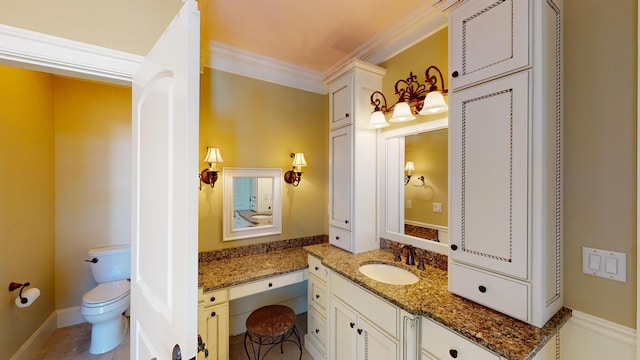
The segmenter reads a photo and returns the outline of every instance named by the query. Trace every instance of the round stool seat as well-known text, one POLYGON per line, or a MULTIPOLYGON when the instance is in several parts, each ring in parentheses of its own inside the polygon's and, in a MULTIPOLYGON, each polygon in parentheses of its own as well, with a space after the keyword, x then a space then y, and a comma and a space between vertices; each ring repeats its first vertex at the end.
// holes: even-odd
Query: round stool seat
POLYGON ((255 360, 260 358, 260 347, 263 345, 275 345, 280 344, 281 352, 283 352, 282 346, 284 342, 290 341, 296 344, 300 352, 300 359, 302 355, 302 350, 300 338, 295 325, 296 316, 294 311, 289 307, 281 305, 268 305, 253 311, 246 320, 245 349, 248 357, 250 357, 247 347, 247 340, 258 345, 257 354, 252 345, 255 360), (294 341, 289 339, 293 334, 298 341, 294 341))

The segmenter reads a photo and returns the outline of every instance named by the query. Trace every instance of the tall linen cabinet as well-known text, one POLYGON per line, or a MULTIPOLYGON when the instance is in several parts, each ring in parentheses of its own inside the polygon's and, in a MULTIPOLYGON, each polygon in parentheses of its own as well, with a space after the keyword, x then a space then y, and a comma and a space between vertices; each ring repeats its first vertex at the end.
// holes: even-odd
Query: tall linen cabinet
POLYGON ((450 144, 450 214, 449 291, 541 328, 562 306, 562 122, 562 0, 476 0, 472 1, 444 1, 453 7, 448 9, 449 22, 450 144))
POLYGON ((376 180, 376 130, 367 129, 371 112, 370 97, 374 91, 381 90, 383 77, 386 70, 359 60, 353 59, 324 79, 329 88, 330 106, 329 203, 329 239, 330 243, 345 250, 355 253, 367 251, 379 248, 379 241, 376 236, 376 201, 377 197, 376 180))

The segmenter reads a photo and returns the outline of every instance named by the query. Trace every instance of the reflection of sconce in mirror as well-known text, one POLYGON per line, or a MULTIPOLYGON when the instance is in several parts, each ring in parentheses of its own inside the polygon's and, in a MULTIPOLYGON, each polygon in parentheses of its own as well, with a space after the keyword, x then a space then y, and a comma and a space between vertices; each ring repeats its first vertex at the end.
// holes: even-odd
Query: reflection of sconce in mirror
POLYGON ((305 158, 303 153, 291 153, 290 157, 294 158, 292 165, 294 169, 285 172, 284 177, 285 182, 291 184, 295 187, 298 186, 301 179, 302 171, 302 167, 307 165, 305 158))
POLYGON ((405 170, 407 174, 405 177, 404 182, 405 186, 408 184, 412 175, 411 174, 415 169, 414 163, 411 161, 407 161, 407 162, 404 169, 405 170))
POLYGON ((202 183, 209 184, 213 188, 216 181, 218 177, 218 172, 216 169, 216 164, 223 162, 219 148, 215 148, 207 147, 207 153, 203 161, 206 163, 209 163, 209 168, 204 169, 199 175, 200 181, 200 191, 202 188, 202 183))

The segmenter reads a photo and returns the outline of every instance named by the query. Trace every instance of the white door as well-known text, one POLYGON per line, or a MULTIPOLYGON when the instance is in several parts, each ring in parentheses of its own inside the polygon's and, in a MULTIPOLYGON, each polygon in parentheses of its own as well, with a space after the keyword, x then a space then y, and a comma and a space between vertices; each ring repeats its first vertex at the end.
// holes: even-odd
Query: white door
POLYGON ((158 41, 133 77, 132 112, 133 177, 132 202, 133 207, 132 236, 131 320, 131 359, 171 359, 175 345, 180 346, 182 359, 191 359, 197 355, 197 217, 199 114, 199 15, 195 0, 185 0, 183 7, 158 41))

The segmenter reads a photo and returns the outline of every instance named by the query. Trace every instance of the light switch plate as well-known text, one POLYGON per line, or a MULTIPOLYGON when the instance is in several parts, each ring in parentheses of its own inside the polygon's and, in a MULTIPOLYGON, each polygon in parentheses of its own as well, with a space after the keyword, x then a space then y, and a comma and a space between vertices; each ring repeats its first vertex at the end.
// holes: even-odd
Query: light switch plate
POLYGON ((597 276, 626 283, 626 254, 624 253, 586 247, 583 247, 582 260, 583 273, 597 276))

